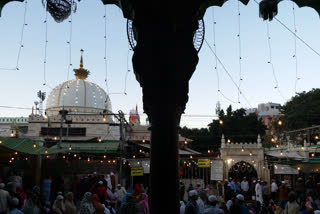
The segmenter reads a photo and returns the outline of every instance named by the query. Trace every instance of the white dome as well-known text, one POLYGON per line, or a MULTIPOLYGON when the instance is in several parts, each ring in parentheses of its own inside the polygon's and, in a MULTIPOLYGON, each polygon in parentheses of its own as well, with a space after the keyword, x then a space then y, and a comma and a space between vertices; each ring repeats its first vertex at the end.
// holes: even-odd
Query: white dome
POLYGON ((46 112, 50 115, 54 114, 58 114, 59 110, 64 109, 70 112, 75 113, 99 113, 105 110, 112 112, 111 106, 111 102, 109 97, 103 89, 96 84, 90 82, 83 79, 75 79, 73 80, 67 81, 59 85, 53 89, 48 97, 46 107, 46 112))

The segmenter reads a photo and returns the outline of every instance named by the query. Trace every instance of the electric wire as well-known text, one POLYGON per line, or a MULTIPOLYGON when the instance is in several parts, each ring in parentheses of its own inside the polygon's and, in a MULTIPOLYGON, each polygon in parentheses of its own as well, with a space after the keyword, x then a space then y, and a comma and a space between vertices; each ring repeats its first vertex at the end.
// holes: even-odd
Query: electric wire
POLYGON ((26 22, 27 8, 28 2, 27 0, 25 1, 24 10, 23 19, 23 23, 21 31, 20 38, 19 47, 17 57, 16 64, 15 68, 8 68, 0 67, 0 70, 10 70, 14 71, 14 70, 18 71, 19 69, 20 55, 21 57, 22 48, 24 47, 23 43, 24 39, 25 26, 29 25, 26 22))
POLYGON ((292 10, 293 14, 294 34, 295 32, 294 37, 294 53, 293 57, 295 60, 295 84, 294 88, 295 90, 295 94, 297 94, 297 86, 298 82, 300 79, 298 73, 298 64, 297 47, 297 38, 296 36, 297 32, 296 21, 295 8, 295 4, 293 1, 292 5, 293 4, 292 10))
POLYGON ((214 51, 210 45, 207 41, 208 40, 204 39, 205 42, 213 54, 217 59, 219 63, 223 69, 227 74, 230 79, 234 85, 238 90, 240 94, 244 99, 248 105, 252 108, 252 107, 249 101, 245 95, 240 89, 235 81, 232 77, 231 75, 222 62, 214 51))
POLYGON ((270 23, 266 22, 266 31, 268 44, 269 54, 269 61, 267 63, 271 65, 271 68, 275 84, 274 89, 276 89, 280 96, 283 100, 287 100, 286 99, 283 95, 279 88, 278 78, 277 78, 273 62, 272 57, 272 49, 271 42, 270 29, 269 24, 270 23))

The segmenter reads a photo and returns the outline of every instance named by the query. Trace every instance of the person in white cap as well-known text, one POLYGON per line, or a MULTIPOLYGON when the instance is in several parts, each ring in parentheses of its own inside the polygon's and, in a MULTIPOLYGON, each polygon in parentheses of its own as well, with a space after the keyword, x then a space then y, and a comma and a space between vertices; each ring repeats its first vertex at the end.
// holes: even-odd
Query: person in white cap
POLYGON ((3 213, 7 213, 8 211, 8 209, 9 203, 11 199, 10 195, 8 191, 4 190, 5 185, 6 184, 2 183, 0 185, 0 212, 1 214, 3 213))
POLYGON ((195 190, 191 190, 190 192, 189 190, 189 195, 190 201, 186 204, 185 213, 186 214, 199 214, 199 208, 197 202, 196 202, 198 198, 198 192, 195 190))
POLYGON ((224 211, 221 209, 217 207, 217 201, 218 203, 216 196, 214 195, 210 195, 208 198, 208 207, 204 210, 204 214, 224 214, 224 211))

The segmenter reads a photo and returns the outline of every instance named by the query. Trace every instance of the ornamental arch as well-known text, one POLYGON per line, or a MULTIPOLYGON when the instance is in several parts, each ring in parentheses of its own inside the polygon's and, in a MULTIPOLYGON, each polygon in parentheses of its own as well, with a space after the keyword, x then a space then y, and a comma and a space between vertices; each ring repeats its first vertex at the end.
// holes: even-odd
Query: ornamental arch
POLYGON ((254 176, 256 178, 260 178, 265 181, 270 182, 270 172, 268 168, 267 162, 265 161, 264 154, 264 149, 262 146, 260 134, 257 139, 257 142, 249 143, 245 142, 235 143, 226 143, 224 135, 222 135, 220 152, 221 154, 221 158, 224 163, 224 178, 233 177, 237 178, 241 178, 242 174, 245 174, 238 170, 239 168, 249 173, 246 177, 250 180, 254 176), (245 170, 244 166, 248 166, 245 170))

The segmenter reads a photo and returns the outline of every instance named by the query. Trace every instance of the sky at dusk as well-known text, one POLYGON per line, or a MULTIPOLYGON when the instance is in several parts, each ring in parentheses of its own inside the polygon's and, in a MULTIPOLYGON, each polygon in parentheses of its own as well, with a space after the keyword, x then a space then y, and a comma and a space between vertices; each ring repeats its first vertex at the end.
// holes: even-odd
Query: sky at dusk
MULTIPOLYGON (((216 102, 220 101, 222 108, 227 108, 231 103, 234 109, 256 107, 259 103, 272 102, 283 104, 295 95, 296 72, 299 79, 297 83, 297 92, 306 91, 319 86, 320 72, 320 58, 303 43, 296 39, 297 70, 294 54, 295 46, 295 40, 292 34, 275 20, 269 23, 270 41, 270 50, 268 45, 267 22, 259 18, 258 4, 251 0, 247 6, 240 4, 240 30, 242 61, 242 80, 240 88, 247 101, 240 95, 240 104, 232 101, 238 101, 238 90, 222 67, 218 65, 219 82, 221 91, 228 99, 218 93, 218 80, 215 68, 215 58, 205 42, 199 54, 199 63, 190 83, 189 101, 181 123, 190 127, 205 127, 214 118, 216 102), (274 68, 274 72, 269 62, 270 51, 274 68), (277 84, 279 89, 274 89, 277 84)), ((40 90, 50 93, 52 88, 63 82, 74 78, 72 69, 79 67, 80 49, 84 49, 84 65, 91 73, 87 80, 97 84, 106 90, 105 77, 106 71, 104 61, 104 17, 105 7, 100 0, 84 0, 77 2, 78 6, 77 11, 72 16, 71 61, 73 65, 68 76, 69 50, 70 23, 66 20, 61 23, 56 23, 48 14, 48 36, 46 78, 46 82, 48 86, 44 86, 45 20, 46 13, 40 0, 29 0, 27 5, 26 22, 23 38, 23 47, 20 55, 19 66, 19 71, 5 70, 0 70, 0 106, 7 106, 31 108, 37 99, 36 92, 40 90)), ((109 4, 106 8, 107 14, 107 66, 109 94, 114 112, 120 110, 127 113, 137 105, 142 114, 142 91, 133 73, 131 63, 132 51, 128 51, 128 44, 125 20, 120 9, 109 4), (127 75, 126 88, 127 95, 124 94, 127 69, 131 70, 127 75)), ((238 4, 237 0, 229 0, 222 8, 214 7, 217 55, 234 80, 238 85, 240 77, 239 73, 238 4)), ((18 54, 25 3, 13 2, 8 4, 3 8, 0 20, 0 68, 15 68, 18 54)), ((295 14, 297 34, 315 50, 320 52, 320 19, 318 13, 310 8, 299 8, 295 7, 295 14)), ((284 1, 279 4, 279 13, 277 18, 294 31, 293 3, 289 1, 284 1)), ((205 24, 205 39, 213 48, 213 20, 212 16, 213 8, 207 10, 204 18, 205 24)), ((0 108, 0 117, 13 116, 28 116, 32 110, 0 108)))

